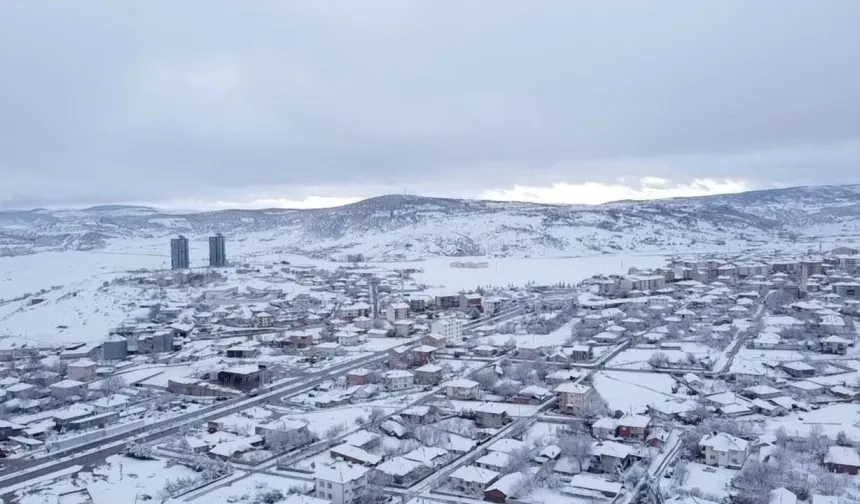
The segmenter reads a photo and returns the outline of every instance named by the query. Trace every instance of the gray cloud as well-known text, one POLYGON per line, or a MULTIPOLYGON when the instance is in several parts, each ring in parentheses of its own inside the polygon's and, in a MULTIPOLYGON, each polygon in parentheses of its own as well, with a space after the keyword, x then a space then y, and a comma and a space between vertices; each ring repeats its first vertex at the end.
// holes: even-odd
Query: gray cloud
POLYGON ((497 187, 654 176, 681 182, 703 177, 749 179, 755 184, 850 181, 860 170, 860 59, 860 11, 855 0, 686 2, 678 0, 631 0, 613 4, 549 0, 528 3, 515 0, 405 2, 394 0, 363 2, 189 0, 181 2, 6 3, 0 6, 0 184, 0 206, 196 199, 267 191, 298 199, 304 194, 363 196, 381 188, 409 187, 414 192, 463 195, 497 187))

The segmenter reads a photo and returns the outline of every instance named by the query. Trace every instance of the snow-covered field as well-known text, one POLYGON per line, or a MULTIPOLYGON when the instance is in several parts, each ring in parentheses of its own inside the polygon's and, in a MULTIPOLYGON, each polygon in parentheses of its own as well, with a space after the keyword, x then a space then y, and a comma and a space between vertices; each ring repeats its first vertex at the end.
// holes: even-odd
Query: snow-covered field
POLYGON ((716 496, 723 498, 728 497, 731 489, 730 484, 731 480, 738 474, 738 471, 724 468, 708 466, 697 463, 690 463, 687 465, 688 473, 683 484, 683 488, 690 490, 697 488, 704 494, 716 496))
POLYGON ((677 396, 672 393, 672 387, 675 383, 672 377, 666 374, 639 372, 609 371, 600 371, 594 374, 593 383, 596 390, 613 411, 619 410, 626 414, 634 414, 646 412, 648 406, 686 398, 682 396, 677 396))
POLYGON ((305 491, 313 487, 313 483, 303 480, 289 478, 281 475, 269 474, 252 474, 244 478, 244 472, 230 479, 235 481, 228 485, 213 484, 211 490, 187 502, 200 503, 230 502, 235 503, 251 503, 262 502, 260 497, 278 492, 286 496, 290 489, 301 489, 305 491))
POLYGON ((652 355, 659 352, 666 355, 670 362, 678 362, 687 365, 688 359, 688 354, 692 354, 696 359, 702 360, 708 358, 715 358, 721 353, 702 344, 688 342, 680 343, 680 349, 669 349, 656 347, 650 348, 631 348, 623 351, 613 358, 607 363, 607 367, 614 368, 620 368, 640 370, 652 369, 648 362, 652 355))
POLYGON ((806 436, 814 425, 819 425, 827 436, 834 440, 840 431, 844 431, 848 437, 856 442, 860 441, 860 405, 847 403, 849 404, 831 404, 812 411, 792 413, 783 417, 772 418, 768 419, 765 425, 766 431, 773 432, 783 427, 789 436, 806 436))

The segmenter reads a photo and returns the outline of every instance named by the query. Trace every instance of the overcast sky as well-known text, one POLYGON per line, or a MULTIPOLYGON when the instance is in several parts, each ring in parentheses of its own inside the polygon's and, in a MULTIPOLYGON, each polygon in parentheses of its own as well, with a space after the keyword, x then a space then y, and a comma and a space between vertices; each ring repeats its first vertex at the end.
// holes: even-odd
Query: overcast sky
POLYGON ((618 199, 700 194, 811 183, 860 183, 860 3, 856 0, 716 0, 542 1, 508 0, 272 1, 200 0, 127 2, 90 0, 85 2, 1 2, 0 18, 0 207, 71 206, 108 203, 144 203, 180 208, 238 206, 322 206, 393 192, 446 196, 585 203, 618 199))

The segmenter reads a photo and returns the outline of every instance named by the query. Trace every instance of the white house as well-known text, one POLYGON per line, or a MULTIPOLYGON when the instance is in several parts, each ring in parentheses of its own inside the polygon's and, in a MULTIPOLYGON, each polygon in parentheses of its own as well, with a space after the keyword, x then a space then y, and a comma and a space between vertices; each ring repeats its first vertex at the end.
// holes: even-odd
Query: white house
POLYGON ((329 465, 317 464, 314 474, 315 488, 315 497, 325 499, 335 504, 357 504, 367 484, 367 474, 371 469, 360 465, 341 462, 336 462, 329 465))
POLYGON ((445 383, 446 396, 450 399, 476 399, 479 395, 479 384, 474 381, 466 379, 455 379, 445 383))
POLYGON ((88 388, 86 383, 80 382, 75 380, 67 379, 50 386, 51 394, 54 398, 66 400, 74 398, 85 398, 87 394, 88 388))
POLYGON ((743 465, 747 457, 749 446, 748 441, 725 433, 714 433, 703 436, 698 445, 703 451, 705 458, 705 463, 708 465, 740 469, 743 465))
POLYGON ((466 494, 478 496, 482 496, 484 492, 500 475, 498 472, 473 465, 466 465, 459 468, 450 475, 450 479, 454 487, 466 494))
POLYGON ((431 324, 431 332, 441 335, 444 340, 449 344, 453 344, 460 341, 463 335, 463 319, 452 317, 448 318, 445 318, 433 320, 431 324))
POLYGON ((383 381, 387 390, 392 391, 396 391, 408 389, 414 387, 414 373, 404 370, 390 370, 383 374, 383 381))
POLYGON ((97 363, 89 359, 85 358, 69 363, 66 370, 67 376, 70 380, 84 381, 88 381, 94 378, 96 374, 97 363))

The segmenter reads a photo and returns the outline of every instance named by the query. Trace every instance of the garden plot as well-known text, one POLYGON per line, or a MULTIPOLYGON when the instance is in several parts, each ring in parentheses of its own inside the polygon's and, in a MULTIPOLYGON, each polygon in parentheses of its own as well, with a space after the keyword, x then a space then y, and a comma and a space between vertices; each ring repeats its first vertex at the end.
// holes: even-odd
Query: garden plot
POLYGON ((621 411, 627 414, 646 413, 648 406, 687 398, 689 397, 673 394, 672 389, 676 382, 672 377, 666 374, 616 371, 600 371, 594 374, 593 381, 594 387, 602 398, 606 401, 610 409, 614 411, 621 411))
POLYGON ((679 344, 680 348, 662 348, 658 347, 646 348, 631 348, 620 353, 608 362, 607 367, 643 370, 654 369, 648 361, 659 358, 668 361, 670 368, 673 364, 679 367, 698 367, 700 361, 715 360, 721 353, 699 343, 685 342, 679 344))
POLYGON ((845 403, 824 406, 817 410, 792 413, 783 417, 771 418, 766 421, 765 428, 768 432, 774 432, 783 427, 790 437, 805 437, 814 426, 818 425, 831 440, 835 440, 840 431, 844 431, 848 438, 855 442, 860 442, 860 407, 856 404, 845 403))
POLYGON ((697 463, 689 463, 687 466, 687 474, 682 485, 684 489, 690 490, 697 488, 701 491, 703 495, 719 497, 718 501, 728 497, 731 490, 731 481, 740 471, 723 468, 708 466, 697 463))
MULTIPOLYGON (((345 432, 356 429, 356 418, 367 419, 374 407, 368 406, 350 406, 340 408, 330 408, 323 410, 306 413, 289 415, 289 418, 307 421, 309 430, 321 438, 325 436, 328 430, 334 428, 340 428, 345 432)), ((392 413, 403 406, 386 405, 381 407, 386 410, 386 413, 392 413)))
POLYGON ((267 500, 274 499, 279 495, 286 496, 292 491, 306 491, 313 488, 313 482, 291 478, 277 474, 253 474, 247 477, 238 479, 228 486, 218 487, 207 493, 202 494, 190 501, 199 504, 219 502, 244 503, 277 502, 277 500, 267 500))
MULTIPOLYGON (((493 403, 503 407, 509 416, 514 417, 528 417, 537 413, 540 407, 539 405, 529 405, 510 403, 493 403)), ((471 410, 483 403, 479 401, 464 401, 452 400, 445 403, 447 404, 451 404, 456 412, 467 410, 471 410)))

